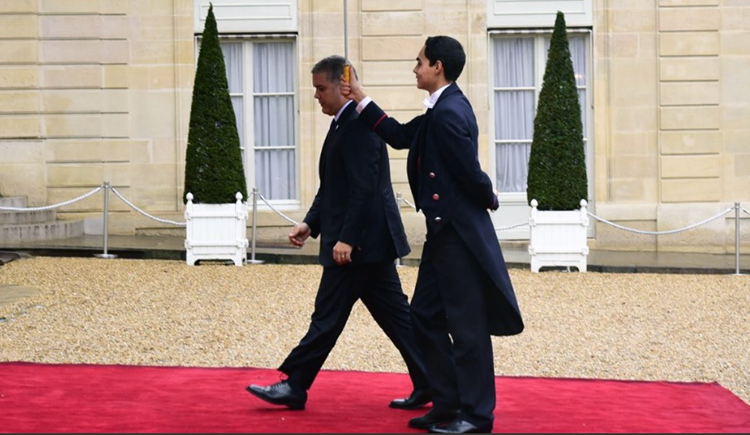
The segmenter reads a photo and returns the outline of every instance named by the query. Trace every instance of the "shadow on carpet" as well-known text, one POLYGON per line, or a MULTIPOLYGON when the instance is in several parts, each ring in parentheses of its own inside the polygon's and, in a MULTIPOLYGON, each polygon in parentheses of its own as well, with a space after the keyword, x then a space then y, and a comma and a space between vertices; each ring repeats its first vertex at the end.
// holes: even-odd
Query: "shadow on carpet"
MULTIPOLYGON (((423 414, 427 409, 408 411, 389 409, 388 404, 392 398, 407 396, 412 388, 406 374, 322 370, 310 392, 305 411, 293 411, 267 404, 243 390, 249 383, 266 384, 277 382, 281 376, 276 370, 245 368, 209 368, 42 364, 9 362, 0 364, 0 432, 50 432, 229 433, 422 433, 407 427, 408 419, 423 414)), ((512 377, 496 377, 497 402, 494 431, 517 433, 574 433, 591 432, 666 433, 745 433, 750 432, 750 406, 718 383, 687 383, 512 377)))

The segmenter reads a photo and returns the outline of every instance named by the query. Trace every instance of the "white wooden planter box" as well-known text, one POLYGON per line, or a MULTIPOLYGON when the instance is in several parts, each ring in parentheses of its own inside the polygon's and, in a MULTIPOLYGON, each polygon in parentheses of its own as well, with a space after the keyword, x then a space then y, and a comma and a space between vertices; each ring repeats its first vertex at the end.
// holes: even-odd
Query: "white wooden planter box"
POLYGON ((529 224, 530 228, 530 243, 528 249, 531 256, 531 272, 539 272, 541 267, 551 266, 575 267, 581 272, 586 272, 589 249, 587 245, 587 229, 589 222, 585 200, 581 200, 581 206, 579 210, 563 211, 541 211, 537 209, 538 204, 536 200, 532 200, 529 224))
POLYGON ((192 202, 193 195, 188 192, 185 212, 186 226, 186 238, 185 243, 187 264, 193 265, 200 260, 232 260, 236 266, 241 266, 246 262, 248 242, 246 229, 248 212, 246 204, 242 202, 242 197, 241 193, 236 194, 236 203, 216 204, 196 204, 192 202))

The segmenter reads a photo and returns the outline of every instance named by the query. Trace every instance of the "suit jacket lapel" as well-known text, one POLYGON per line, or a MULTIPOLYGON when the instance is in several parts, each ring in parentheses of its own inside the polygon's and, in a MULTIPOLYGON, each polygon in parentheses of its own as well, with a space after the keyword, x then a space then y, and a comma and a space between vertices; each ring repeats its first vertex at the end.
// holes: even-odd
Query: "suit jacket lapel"
POLYGON ((325 165, 327 158, 327 154, 332 146, 333 147, 347 122, 356 117, 356 105, 352 102, 346 107, 339 117, 338 121, 334 122, 332 118, 332 122, 324 142, 321 152, 319 167, 320 178, 322 183, 323 175, 325 172, 325 165))
POLYGON ((416 202, 416 206, 421 210, 421 207, 418 202, 419 192, 421 189, 421 183, 420 176, 421 168, 424 163, 424 159, 432 109, 428 109, 422 119, 415 135, 415 143, 410 149, 407 159, 407 172, 413 197, 416 202))
POLYGON ((331 142, 336 130, 337 125, 334 118, 332 120, 321 150, 321 154, 319 160, 319 177, 322 185, 324 178, 325 168, 327 157, 327 152, 329 147, 329 143, 331 142))
POLYGON ((352 102, 348 104, 348 105, 341 114, 338 121, 337 120, 338 127, 336 130, 337 132, 341 130, 342 127, 352 119, 356 118, 356 103, 352 102))
MULTIPOLYGON (((410 181, 410 185, 414 199, 418 201, 421 184, 420 173, 421 167, 424 163, 424 158, 426 150, 428 132, 430 128, 431 114, 436 107, 447 97, 456 92, 461 92, 455 82, 442 92, 432 109, 427 110, 415 136, 416 143, 410 149, 407 159, 407 174, 410 181)), ((418 202, 416 204, 419 210, 421 208, 418 202)))

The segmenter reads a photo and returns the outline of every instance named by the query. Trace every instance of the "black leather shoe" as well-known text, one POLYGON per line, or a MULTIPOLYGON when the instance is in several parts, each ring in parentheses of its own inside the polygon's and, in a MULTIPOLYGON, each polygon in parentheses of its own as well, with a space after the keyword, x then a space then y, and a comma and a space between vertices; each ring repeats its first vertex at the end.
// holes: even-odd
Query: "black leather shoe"
POLYGON ((469 433, 491 433, 492 429, 492 425, 490 424, 478 427, 471 423, 464 420, 456 419, 446 424, 437 425, 429 428, 427 432, 432 433, 455 434, 469 433))
POLYGON ((415 389, 408 398, 401 398, 392 400, 389 405, 391 408, 412 410, 410 409, 416 409, 424 406, 431 402, 432 398, 432 393, 430 389, 425 388, 425 389, 415 389))
POLYGON ((293 410, 304 410, 307 397, 307 391, 295 389, 285 381, 280 382, 267 387, 263 387, 256 385, 251 385, 245 388, 249 393, 269 403, 277 405, 284 405, 293 410))
POLYGON ((412 418, 407 425, 413 428, 424 429, 428 429, 436 425, 448 423, 457 418, 459 411, 457 410, 449 410, 434 408, 421 417, 412 418))

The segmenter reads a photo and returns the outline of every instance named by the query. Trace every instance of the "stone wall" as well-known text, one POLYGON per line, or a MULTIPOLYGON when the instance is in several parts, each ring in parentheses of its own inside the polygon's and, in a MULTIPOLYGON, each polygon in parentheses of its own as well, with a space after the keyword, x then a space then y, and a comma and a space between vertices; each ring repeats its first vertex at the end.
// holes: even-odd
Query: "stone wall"
MULTIPOLYGON (((600 0, 596 2, 595 44, 596 80, 595 86, 596 174, 597 215, 631 228, 649 231, 669 231, 685 227, 721 213, 737 201, 750 203, 750 181, 747 156, 750 151, 749 124, 738 119, 750 119, 750 96, 739 79, 750 65, 750 6, 742 2, 710 0, 657 0, 624 2, 600 0)), ((685 250, 704 252, 734 252, 734 212, 697 229, 675 234, 654 236, 629 233, 598 223, 595 247, 616 249, 685 250)), ((745 227, 742 238, 747 241, 750 229, 745 227)))
MULTIPOLYGON (((195 53, 192 29, 192 1, 128 1, 4 0, 0 5, 0 93, 3 102, 0 108, 0 188, 8 195, 28 195, 30 206, 54 204, 74 198, 108 181, 131 200, 146 210, 174 212, 181 207, 182 166, 192 85, 195 53)), ((102 196, 98 195, 59 210, 61 217, 87 216, 102 210, 102 196)), ((114 231, 121 220, 124 228, 132 227, 127 206, 119 201, 112 201, 114 231)))
MULTIPOLYGON (((184 159, 196 54, 194 0, 1 0, 0 5, 0 191, 4 196, 27 195, 30 206, 48 205, 74 198, 108 181, 137 206, 160 217, 182 221, 184 159)), ((625 226, 649 231, 677 229, 719 213, 739 201, 750 209, 750 86, 746 85, 750 64, 750 6, 745 0, 593 0, 593 68, 594 214, 625 226)), ((448 34, 460 40, 468 53, 468 64, 458 83, 474 105, 480 129, 480 164, 489 170, 491 163, 489 112, 488 1, 449 2, 384 0, 348 1, 348 53, 370 95, 393 116, 404 122, 423 112, 424 91, 417 89, 412 71, 415 58, 427 35, 448 34)), ((312 201, 318 186, 317 161, 329 121, 314 100, 309 71, 317 60, 332 54, 344 54, 343 2, 298 1, 299 148, 300 206, 286 214, 300 220, 312 201)), ((734 252, 734 214, 697 230, 670 236, 633 234, 598 223, 590 245, 595 248, 713 252, 734 252)), ((109 232, 130 235, 139 228, 160 226, 112 198, 109 232)), ((389 149, 394 189, 412 202, 405 171, 406 152, 389 149)), ((102 197, 98 195, 60 210, 63 218, 101 217, 102 197)), ((404 205, 404 219, 412 243, 424 240, 424 219, 404 205)), ((289 225, 270 210, 258 218, 267 225, 289 225)), ((750 217, 743 214, 743 247, 750 245, 750 217)))

